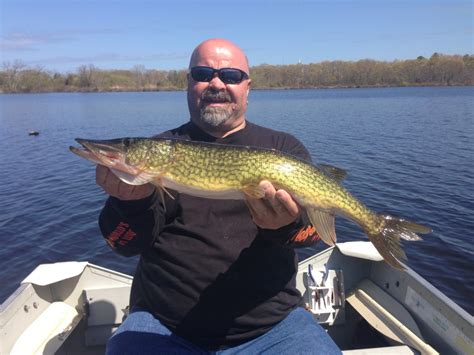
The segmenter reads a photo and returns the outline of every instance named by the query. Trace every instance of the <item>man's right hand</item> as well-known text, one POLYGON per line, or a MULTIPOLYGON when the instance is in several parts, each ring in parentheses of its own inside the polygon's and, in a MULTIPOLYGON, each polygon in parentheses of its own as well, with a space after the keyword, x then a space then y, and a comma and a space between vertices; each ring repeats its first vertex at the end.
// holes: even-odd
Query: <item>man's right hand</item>
POLYGON ((97 165, 96 170, 96 183, 108 194, 121 200, 137 200, 145 198, 151 195, 155 188, 152 184, 138 185, 130 185, 122 181, 107 167, 101 165, 97 165))

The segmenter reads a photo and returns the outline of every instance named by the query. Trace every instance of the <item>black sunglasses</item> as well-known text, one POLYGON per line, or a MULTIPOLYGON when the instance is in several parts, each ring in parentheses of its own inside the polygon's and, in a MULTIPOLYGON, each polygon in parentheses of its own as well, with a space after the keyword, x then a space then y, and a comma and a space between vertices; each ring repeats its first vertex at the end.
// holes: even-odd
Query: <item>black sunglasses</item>
POLYGON ((241 70, 236 68, 227 68, 215 69, 210 67, 204 66, 198 66, 190 68, 191 76, 195 81, 204 82, 209 82, 213 79, 216 74, 223 83, 228 84, 237 84, 249 78, 248 74, 241 70))

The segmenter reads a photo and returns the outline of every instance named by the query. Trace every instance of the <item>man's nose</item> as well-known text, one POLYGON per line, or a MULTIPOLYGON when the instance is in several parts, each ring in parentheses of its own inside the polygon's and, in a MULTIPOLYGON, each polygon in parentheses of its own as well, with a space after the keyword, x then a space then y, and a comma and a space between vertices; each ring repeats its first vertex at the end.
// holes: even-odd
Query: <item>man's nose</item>
POLYGON ((218 76, 217 73, 216 73, 209 83, 209 86, 214 89, 218 90, 222 90, 226 88, 226 86, 218 76))

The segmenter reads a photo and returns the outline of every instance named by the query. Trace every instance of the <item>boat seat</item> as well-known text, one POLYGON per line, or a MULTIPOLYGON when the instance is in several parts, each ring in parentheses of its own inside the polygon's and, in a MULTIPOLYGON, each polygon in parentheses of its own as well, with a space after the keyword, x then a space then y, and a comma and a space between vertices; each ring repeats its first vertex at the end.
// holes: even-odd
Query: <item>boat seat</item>
POLYGON ((417 325, 413 318, 403 305, 385 291, 370 280, 366 279, 360 282, 346 299, 346 300, 369 324, 382 334, 396 342, 407 345, 415 349, 423 354, 438 354, 438 352, 425 342, 417 325))
POLYGON ((54 302, 49 305, 37 319, 31 324, 25 330, 19 337, 12 348, 10 355, 39 354, 54 354, 61 346, 80 321, 81 316, 75 308, 63 302, 54 302))

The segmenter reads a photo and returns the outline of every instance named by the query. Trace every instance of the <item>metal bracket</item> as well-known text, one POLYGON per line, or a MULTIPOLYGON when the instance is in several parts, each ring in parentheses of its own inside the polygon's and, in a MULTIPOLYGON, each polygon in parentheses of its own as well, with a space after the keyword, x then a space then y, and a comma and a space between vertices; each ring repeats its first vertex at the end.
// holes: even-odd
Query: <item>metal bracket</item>
POLYGON ((307 304, 308 308, 314 315, 318 323, 332 325, 338 317, 341 310, 344 309, 345 298, 343 274, 342 270, 334 270, 322 269, 314 270, 311 264, 307 266, 309 272, 305 273, 307 289, 307 304))

